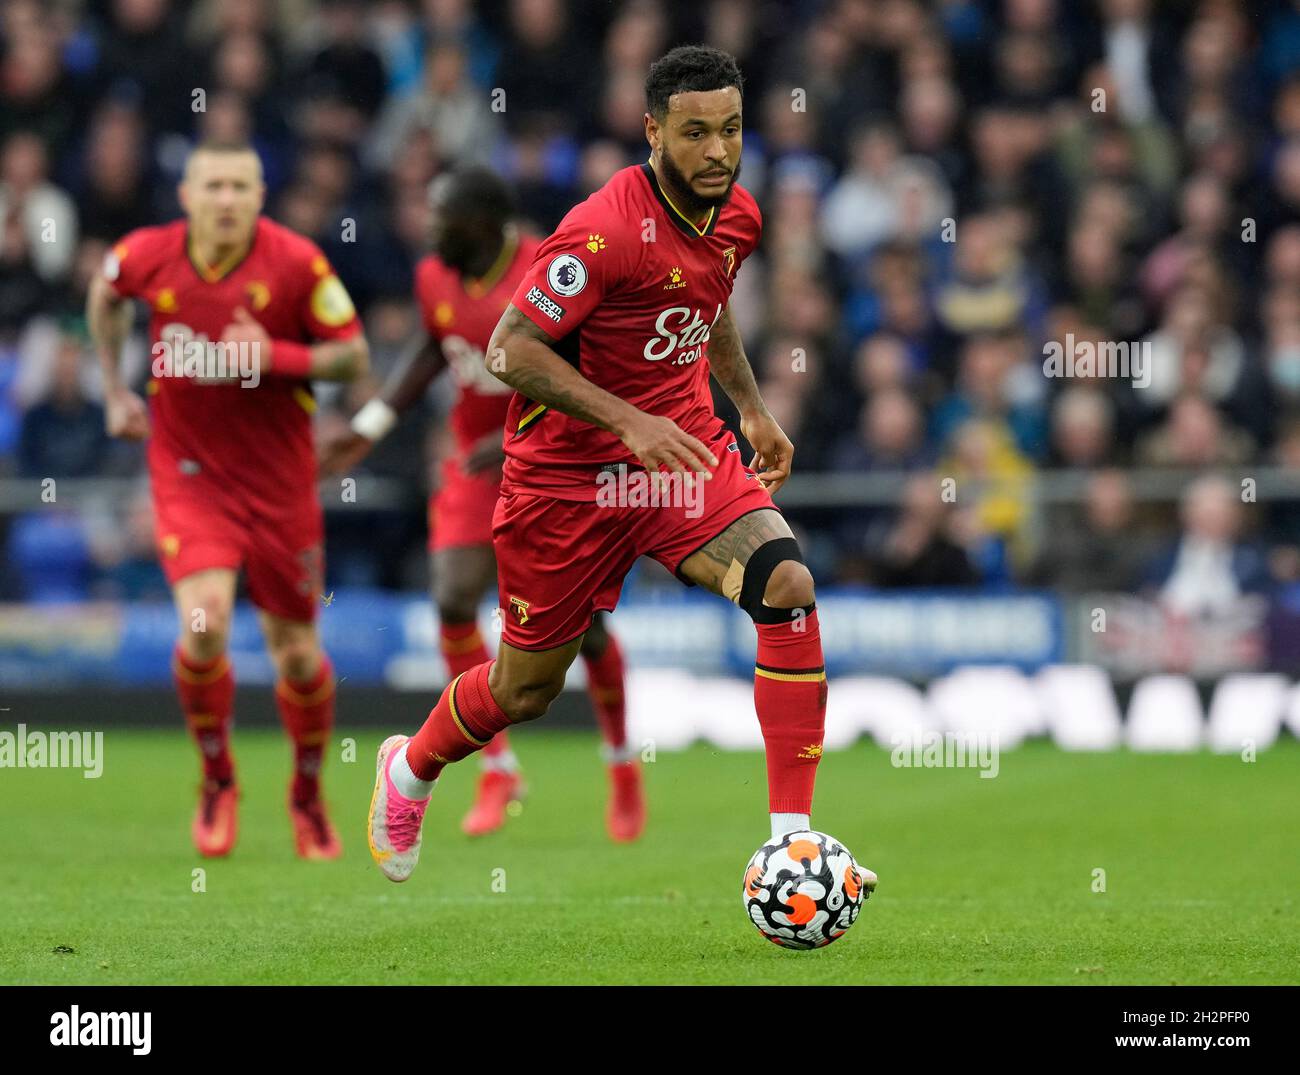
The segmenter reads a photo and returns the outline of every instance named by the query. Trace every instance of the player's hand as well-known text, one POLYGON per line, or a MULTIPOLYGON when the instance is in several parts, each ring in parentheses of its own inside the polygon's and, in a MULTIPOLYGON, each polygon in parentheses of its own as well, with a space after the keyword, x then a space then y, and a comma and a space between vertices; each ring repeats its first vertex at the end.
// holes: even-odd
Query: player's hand
POLYGON ((462 467, 466 474, 488 473, 501 470, 505 457, 502 434, 494 432, 479 439, 468 452, 462 467))
POLYGON ((127 388, 119 387, 108 391, 105 398, 105 420, 106 430, 109 436, 133 440, 141 440, 149 435, 150 427, 147 406, 141 397, 127 388))
POLYGON ((637 410, 620 432, 620 439, 650 473, 658 473, 661 465, 669 471, 684 474, 699 474, 702 481, 712 478, 711 468, 718 465, 718 459, 701 441, 685 432, 672 420, 637 410))
POLYGON ((793 448, 792 443, 771 415, 765 412, 741 418, 741 432, 755 450, 755 454, 748 467, 757 471, 756 476, 769 493, 775 493, 788 478, 791 471, 793 448), (760 465, 764 468, 758 471, 760 465))
POLYGON ((371 450, 375 444, 370 439, 350 429, 346 429, 324 439, 318 449, 318 469, 322 477, 334 476, 354 469, 371 450))
POLYGON ((233 320, 227 324, 222 333, 221 342, 229 344, 249 344, 253 355, 263 358, 269 357, 272 343, 269 333, 244 307, 240 306, 233 311, 233 320))

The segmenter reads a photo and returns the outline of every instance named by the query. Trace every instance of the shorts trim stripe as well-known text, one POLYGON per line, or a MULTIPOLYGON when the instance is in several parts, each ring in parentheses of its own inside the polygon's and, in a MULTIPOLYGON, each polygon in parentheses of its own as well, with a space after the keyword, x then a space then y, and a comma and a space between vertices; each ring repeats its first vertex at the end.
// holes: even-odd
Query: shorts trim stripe
POLYGON ((526 429, 531 424, 539 418, 548 409, 548 405, 540 404, 521 418, 516 428, 515 433, 517 435, 526 429))

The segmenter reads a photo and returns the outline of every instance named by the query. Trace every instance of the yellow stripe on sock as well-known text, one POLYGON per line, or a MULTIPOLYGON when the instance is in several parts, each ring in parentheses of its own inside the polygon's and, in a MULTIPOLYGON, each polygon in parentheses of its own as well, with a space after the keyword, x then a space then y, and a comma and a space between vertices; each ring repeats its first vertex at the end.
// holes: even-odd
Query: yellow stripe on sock
POLYGON ((824 671, 809 673, 788 673, 772 671, 760 668, 755 668, 755 675, 775 680, 789 682, 818 682, 827 679, 824 671))
POLYGON ((222 724, 222 719, 215 715, 204 713, 187 714, 187 718, 194 728, 201 730, 205 730, 218 727, 222 724))
POLYGON ((229 665, 228 658, 223 655, 215 666, 205 672, 196 672, 187 667, 178 659, 173 659, 173 669, 176 676, 185 682, 196 685, 205 685, 214 682, 222 677, 228 669, 229 665))
POLYGON ((471 634, 458 639, 442 637, 441 642, 442 652, 446 654, 457 655, 469 652, 483 645, 482 637, 477 629, 471 634))
POLYGON ((449 690, 449 705, 452 718, 457 728, 470 743, 480 747, 486 746, 491 740, 481 740, 472 735, 467 729, 460 717, 456 706, 455 693, 456 686, 465 673, 461 673, 454 679, 449 690))
POLYGON ((278 680, 276 687, 277 693, 286 700, 302 706, 309 706, 317 704, 330 696, 335 688, 335 680, 331 677, 324 684, 308 695, 300 692, 287 680, 278 680))

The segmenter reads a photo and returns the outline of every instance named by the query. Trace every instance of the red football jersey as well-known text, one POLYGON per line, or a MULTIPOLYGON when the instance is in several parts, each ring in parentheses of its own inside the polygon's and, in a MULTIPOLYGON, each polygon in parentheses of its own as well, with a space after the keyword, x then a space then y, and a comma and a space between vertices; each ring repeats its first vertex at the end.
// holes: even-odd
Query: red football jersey
POLYGON ((307 380, 261 375, 255 387, 204 384, 170 373, 159 377, 159 343, 217 342, 242 305, 273 337, 302 343, 353 336, 362 330, 351 300, 325 256, 313 242, 266 218, 259 218, 251 247, 238 263, 209 269, 190 260, 186 220, 135 230, 115 245, 105 261, 104 274, 118 294, 150 303, 153 377, 148 386, 151 408, 150 469, 156 481, 174 473, 207 474, 236 500, 254 507, 271 509, 285 502, 287 492, 313 488, 317 477, 310 417, 316 406, 307 380))
MULTIPOLYGON (((598 191, 570 211, 553 234, 543 242, 511 301, 556 341, 555 349, 593 383, 647 412, 672 419, 685 431, 708 443, 722 426, 714 414, 709 384, 708 345, 710 330, 730 300, 736 271, 758 244, 762 219, 753 196, 737 183, 726 206, 713 210, 701 228, 684 216, 662 191, 649 163, 620 170, 598 191)), ((639 465, 616 435, 515 394, 508 414, 503 491, 539 492, 566 499, 596 499, 592 468, 622 462, 639 465)))
POLYGON ((482 280, 468 282, 433 254, 425 257, 417 265, 415 290, 426 331, 439 342, 459 390, 450 415, 450 422, 459 454, 465 454, 476 441, 493 432, 500 433, 505 423, 512 389, 485 369, 484 357, 490 338, 521 278, 532 262, 541 240, 528 235, 509 238, 500 258, 501 267, 492 269, 482 280))

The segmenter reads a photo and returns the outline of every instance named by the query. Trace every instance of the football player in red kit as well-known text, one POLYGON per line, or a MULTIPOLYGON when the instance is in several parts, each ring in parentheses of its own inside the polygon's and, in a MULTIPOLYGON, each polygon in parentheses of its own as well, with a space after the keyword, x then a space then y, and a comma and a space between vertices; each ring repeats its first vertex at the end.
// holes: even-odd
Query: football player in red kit
POLYGON ((314 625, 322 582, 322 515, 316 492, 311 379, 350 380, 368 369, 368 349, 351 300, 326 258, 313 242, 261 216, 264 194, 260 159, 248 145, 203 144, 190 155, 178 193, 186 217, 168 224, 137 229, 114 246, 89 291, 87 317, 104 373, 108 433, 148 441, 147 454, 160 557, 181 621, 173 668, 182 711, 202 756, 203 778, 191 832, 200 855, 225 856, 236 843, 238 789, 229 738, 235 684, 226 652, 238 572, 242 570, 278 677, 275 699, 295 752, 288 802, 298 855, 308 859, 336 859, 342 848, 321 801, 320 772, 334 716, 334 675, 314 625), (152 365, 147 404, 122 381, 118 358, 132 319, 131 299, 149 304, 152 365))
POLYGON ((757 625, 755 705, 766 748, 771 835, 809 829, 815 772, 822 753, 827 690, 812 579, 789 527, 770 497, 789 476, 793 448, 761 399, 728 306, 736 272, 758 244, 761 222, 755 200, 736 183, 741 159, 742 79, 733 57, 715 48, 677 48, 653 64, 647 79, 645 130, 651 151, 648 163, 624 169, 568 215, 539 249, 494 334, 487 352, 488 368, 515 389, 507 421, 506 464, 493 528, 505 627, 498 655, 454 679, 415 736, 392 735, 380 747, 368 824, 372 855, 387 878, 403 882, 417 865, 422 819, 440 770, 480 749, 503 727, 544 715, 596 612, 614 608, 625 576, 638 556, 651 556, 689 584, 698 584, 742 607, 757 625), (734 402, 755 457, 745 466, 736 440, 712 411, 710 372, 734 402))
MULTIPOLYGON (((430 187, 432 253, 418 264, 415 291, 427 336, 421 346, 394 374, 382 394, 365 405, 354 418, 351 431, 324 446, 320 463, 327 474, 352 468, 423 394, 434 377, 448 365, 458 387, 450 418, 456 453, 443 463, 441 487, 429 501, 429 542, 435 603, 440 617, 441 650, 452 678, 490 660, 476 622, 478 603, 496 583, 497 566, 492 546, 492 519, 500 493, 503 432, 512 389, 488 371, 483 356, 494 328, 536 254, 540 240, 520 233, 512 221, 516 209, 508 186, 490 170, 471 166, 439 177, 430 187)), ((642 832, 646 813, 637 758, 626 743, 623 662, 620 646, 597 617, 583 637, 580 652, 587 667, 589 692, 602 734, 611 787, 606 814, 607 831, 614 840, 631 841, 642 832)), ((524 785, 504 728, 482 749, 483 767, 474 803, 461 825, 472 836, 494 831, 504 824, 509 803, 520 798, 524 785)))

